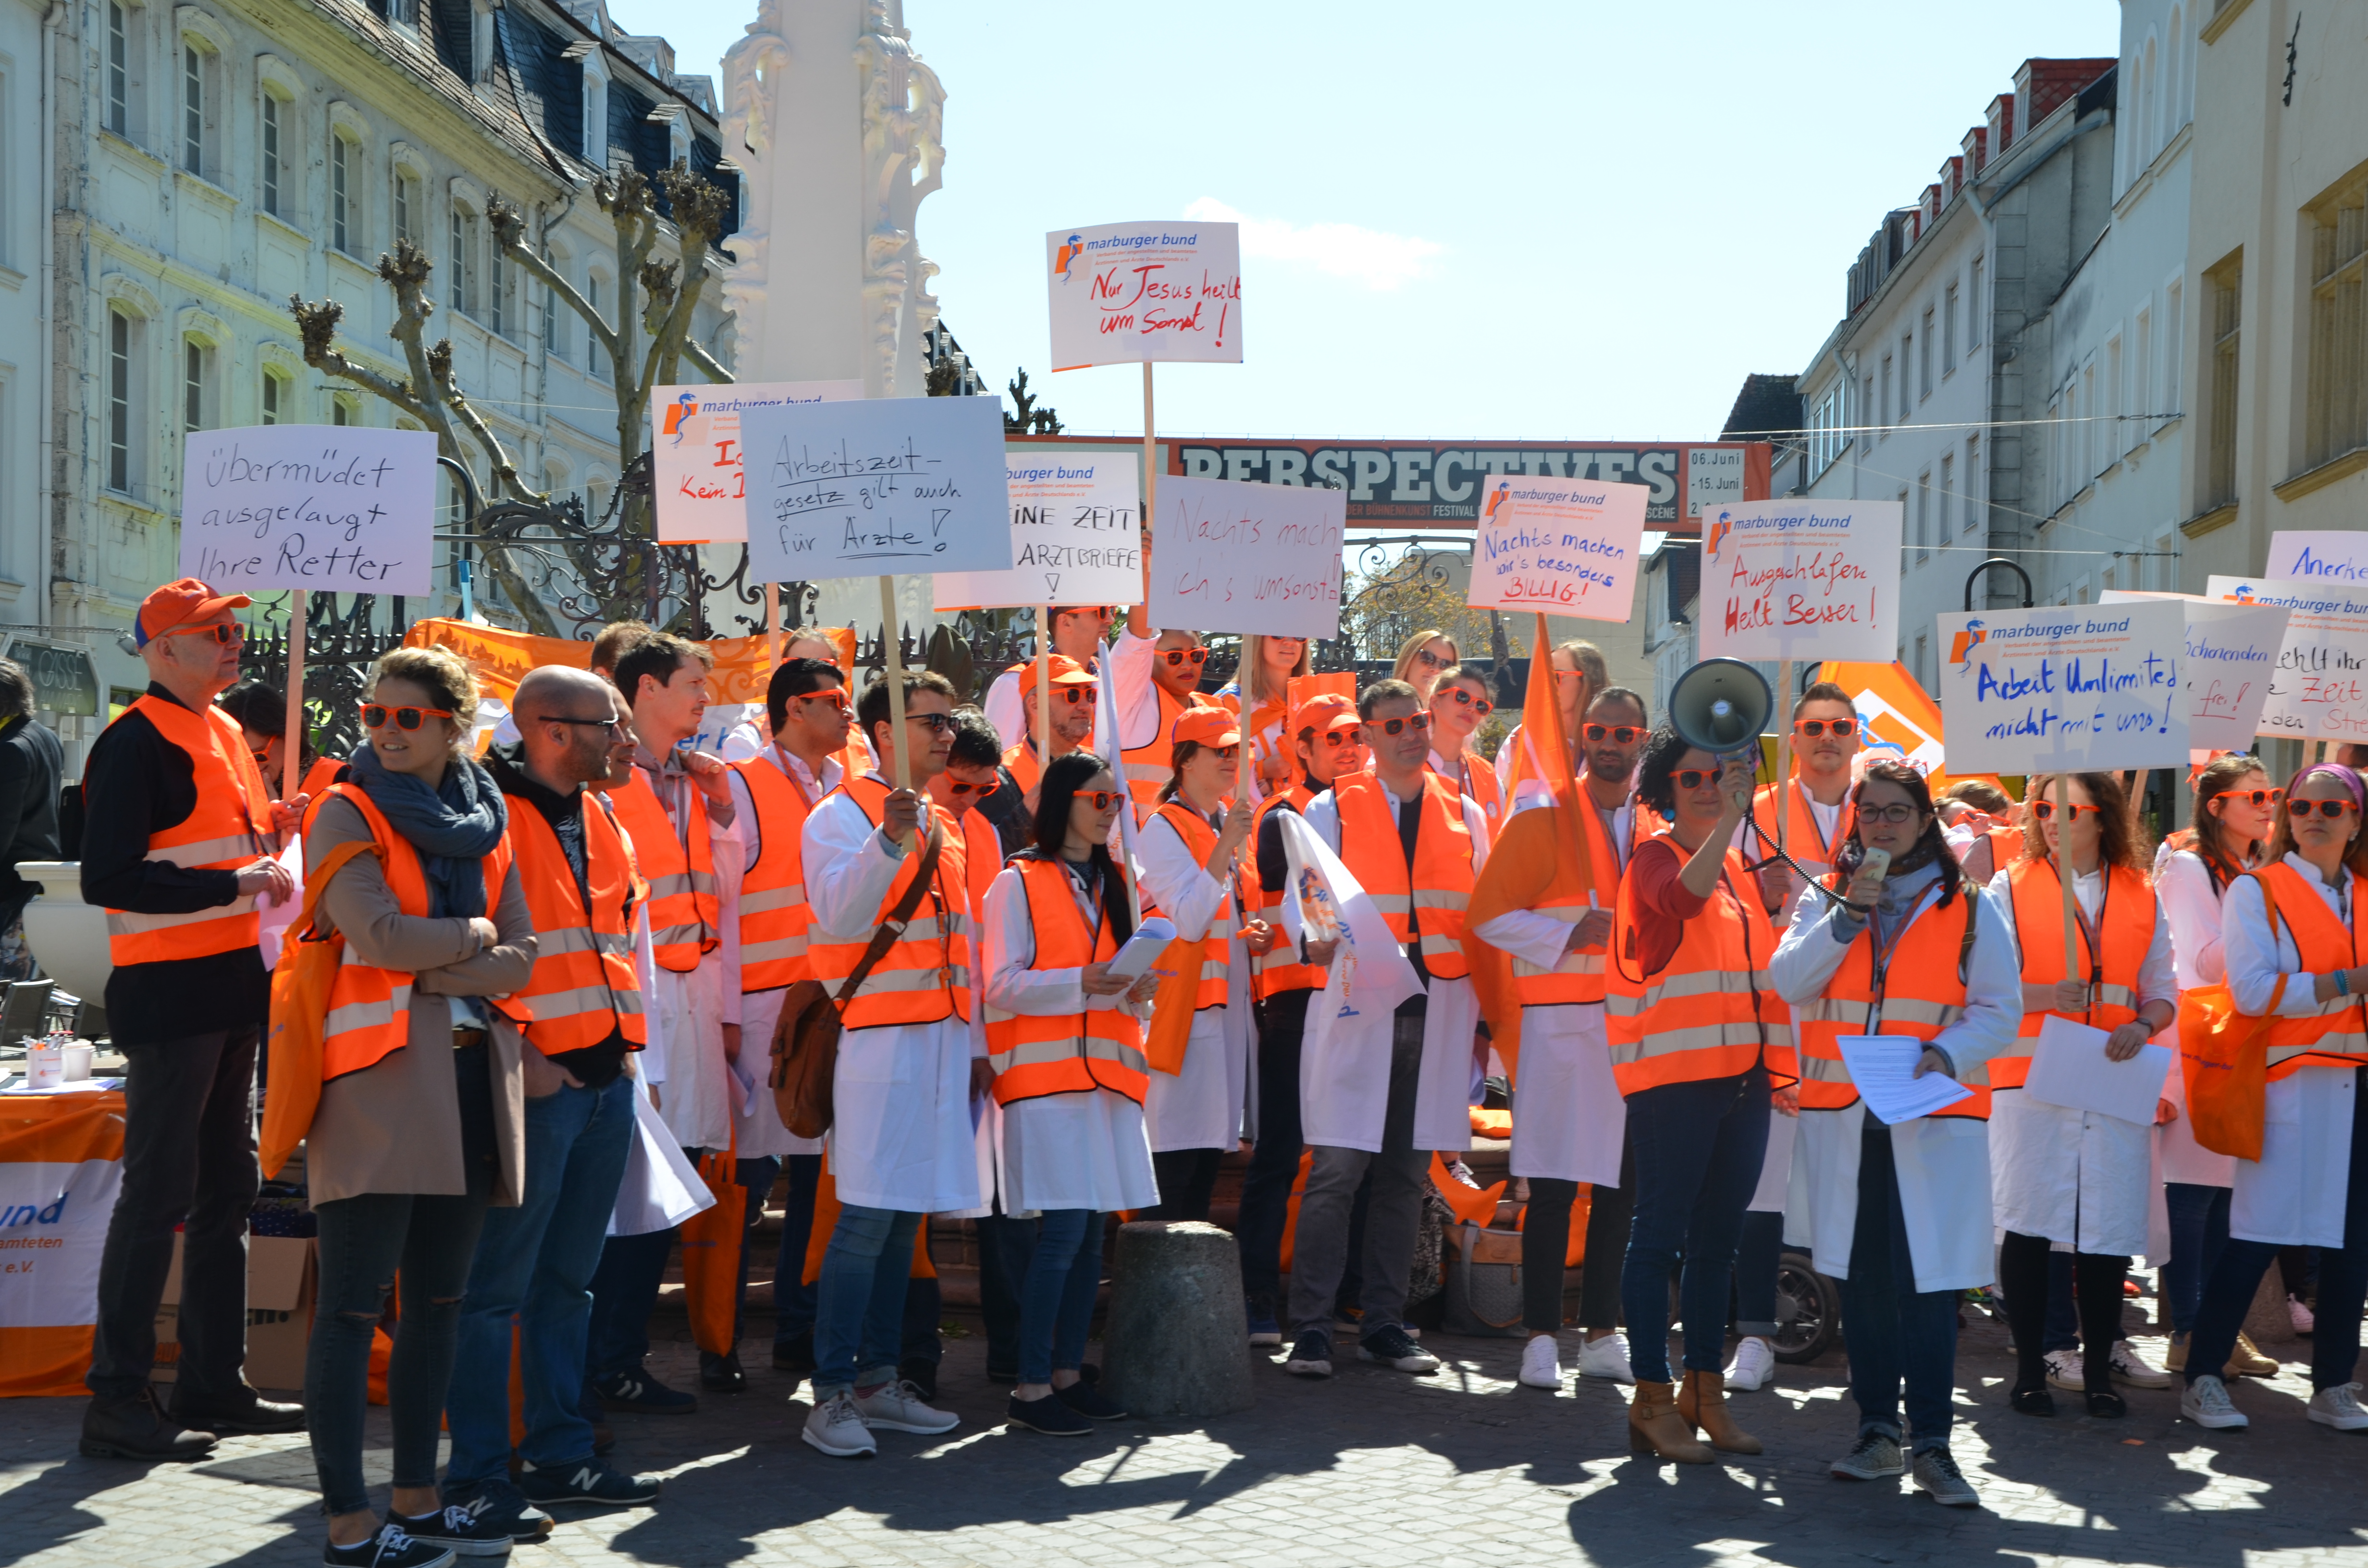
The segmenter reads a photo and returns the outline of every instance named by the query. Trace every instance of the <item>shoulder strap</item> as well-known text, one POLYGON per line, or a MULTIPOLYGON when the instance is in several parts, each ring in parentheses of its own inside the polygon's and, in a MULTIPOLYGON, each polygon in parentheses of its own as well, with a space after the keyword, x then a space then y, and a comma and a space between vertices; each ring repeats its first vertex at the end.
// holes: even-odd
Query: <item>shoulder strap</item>
POLYGON ((318 900, 334 876, 348 861, 364 853, 384 857, 376 840, 353 839, 340 843, 327 851, 320 866, 308 874, 299 915, 291 929, 297 932, 312 931, 318 900))
POLYGON ((1962 936, 1957 967, 1960 985, 1968 982, 1970 955, 1974 946, 1980 908, 1981 890, 1967 881, 1960 886, 1965 903, 1965 924, 1962 936))
POLYGON ((921 901, 934 882, 944 842, 943 825, 932 811, 929 832, 916 875, 868 945, 837 994, 835 1003, 843 1012, 869 973, 903 934, 921 901))

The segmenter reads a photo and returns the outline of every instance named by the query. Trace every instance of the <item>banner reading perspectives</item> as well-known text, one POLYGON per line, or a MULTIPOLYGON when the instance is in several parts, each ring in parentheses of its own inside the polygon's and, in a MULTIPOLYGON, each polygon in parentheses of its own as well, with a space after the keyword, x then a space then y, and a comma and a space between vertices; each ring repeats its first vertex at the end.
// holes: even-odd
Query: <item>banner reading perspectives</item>
POLYGON ((933 607, 939 610, 1058 604, 1134 604, 1144 595, 1140 540, 1140 459, 1135 450, 1103 447, 1064 449, 1034 445, 1009 449, 1007 464, 1013 567, 1003 573, 939 573, 935 576, 933 607))
POLYGON ((2368 585, 2356 589, 2339 583, 2211 575, 2207 580, 2207 597, 2237 604, 2283 607, 2290 613, 2256 733, 2278 737, 2343 742, 2368 742, 2368 585))
POLYGON ((2179 673, 2184 652, 2184 615, 2174 602, 2003 609, 1940 615, 1937 628, 1947 651, 1941 681, 1947 760, 1952 771, 2016 774, 2186 766, 2190 731, 2179 673))
POLYGON ((939 397, 784 404, 745 409, 741 415, 747 466, 750 576, 760 583, 954 571, 1005 571, 1012 565, 1001 400, 985 397, 939 397))
POLYGON ((2348 585, 2368 583, 2368 532, 2354 530, 2284 530, 2272 532, 2263 577, 2276 579, 2295 579, 2348 585))
POLYGON ((679 385, 654 387, 651 405, 656 425, 652 448, 657 537, 662 542, 735 542, 747 539, 741 415, 747 409, 795 403, 862 400, 865 389, 860 380, 795 382, 679 385))
POLYGON ((2260 729, 2260 718, 2271 693, 2271 674, 2281 652, 2290 611, 2279 606, 2240 604, 2174 594, 2108 589, 2100 595, 2100 603, 2177 602, 2185 616, 2185 664, 2183 677, 2189 698, 2190 745, 2194 752, 2246 750, 2260 729))
POLYGON ((1153 625, 1198 628, 1202 631, 1329 639, 1338 635, 1346 497, 1338 491, 1170 477, 1158 487, 1148 611, 1153 625))
POLYGON ((1896 648, 1900 547, 1904 507, 1896 501, 1820 502, 1791 499, 1736 503, 1717 508, 1703 520, 1700 654, 1750 660, 1817 659, 1860 662, 1884 662, 1896 648))
POLYGON ((1049 233, 1046 237, 1052 354, 1056 370, 1107 364, 1155 361, 1241 362, 1241 284, 1237 224, 1181 221, 1110 224, 1049 233))
POLYGON ((1483 490, 1467 601, 1472 606, 1625 622, 1632 609, 1634 576, 1648 493, 1645 485, 1527 475, 1501 475, 1490 477, 1483 490))
POLYGON ((432 433, 358 426, 281 425, 191 432, 185 437, 179 571, 226 593, 293 589, 420 596, 433 592, 433 534, 438 469, 436 437, 432 433))

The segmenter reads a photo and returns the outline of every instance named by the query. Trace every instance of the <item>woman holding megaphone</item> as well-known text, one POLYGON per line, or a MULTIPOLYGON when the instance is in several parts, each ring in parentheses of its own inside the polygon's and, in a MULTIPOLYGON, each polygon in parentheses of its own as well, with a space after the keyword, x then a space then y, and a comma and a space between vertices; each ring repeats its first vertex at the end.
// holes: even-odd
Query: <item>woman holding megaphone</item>
POLYGON ((1902 1444, 1912 1444, 1914 1481, 1941 1504, 1969 1507, 1978 1501, 1950 1454, 1958 1292, 1991 1282, 1991 1187, 1985 1091, 1940 1112, 1887 1125, 1869 1113, 1842 1056, 1844 1036, 1906 1036, 1923 1044, 1913 1071, 1980 1082, 1987 1060, 2011 1044, 2022 1006, 2011 941, 1998 913, 1965 880, 1943 836, 1922 774, 1887 758, 1869 763, 1852 794, 1854 825, 1828 876, 1803 891, 1770 969, 1778 993, 1793 1007, 1801 1056, 1800 1115, 1787 1213, 1793 1233, 1807 1228, 1816 1269, 1840 1281, 1860 1434, 1852 1451, 1831 1465, 1837 1478, 1875 1481, 1908 1471, 1902 1444))

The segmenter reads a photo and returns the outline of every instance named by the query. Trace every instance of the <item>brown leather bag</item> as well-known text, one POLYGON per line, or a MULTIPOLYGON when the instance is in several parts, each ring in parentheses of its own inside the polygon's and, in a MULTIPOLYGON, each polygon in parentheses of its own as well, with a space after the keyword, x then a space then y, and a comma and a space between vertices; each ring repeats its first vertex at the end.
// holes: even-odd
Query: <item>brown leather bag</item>
POLYGON ((823 1137, 834 1117, 834 1081, 843 1011, 875 965, 899 939, 934 881, 943 845, 943 825, 932 816, 918 870, 834 997, 823 983, 811 979, 796 983, 786 994, 770 1048, 769 1083, 780 1119, 793 1136, 810 1139, 823 1137))

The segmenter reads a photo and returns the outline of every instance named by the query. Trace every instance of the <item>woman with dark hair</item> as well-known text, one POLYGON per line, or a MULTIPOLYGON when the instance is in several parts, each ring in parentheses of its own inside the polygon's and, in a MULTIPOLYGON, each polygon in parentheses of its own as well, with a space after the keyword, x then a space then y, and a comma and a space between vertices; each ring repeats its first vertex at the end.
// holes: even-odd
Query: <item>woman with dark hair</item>
POLYGON ((2119 1418, 2127 1407, 2112 1383, 2165 1388, 2168 1377, 2144 1363, 2120 1333, 2123 1279, 2130 1256, 2146 1250, 2152 1168, 2152 1126, 2036 1100, 2023 1087, 2045 1018, 2052 1015, 2108 1032, 2106 1057, 2125 1062, 2175 1021, 2178 996, 2169 931, 2147 877, 2128 800, 2110 772, 2030 780, 2024 857, 1996 874, 1987 887, 2020 951, 2023 1009, 2016 1043, 1990 1062, 1992 1166, 1997 1222, 2004 1232, 1997 1267, 2021 1364, 2009 1398, 2016 1411, 2043 1417, 2055 1414, 2050 1387, 2076 1384, 2068 1364, 2047 1365, 2045 1337, 2051 1244, 2071 1245, 2082 1330, 2078 1384, 2090 1416, 2119 1418), (2066 974, 2066 942, 2059 868, 2069 864, 2075 906, 2076 971, 2066 974), (2069 823, 2062 822, 2059 788, 2069 788, 2069 823))
POLYGON ((1970 1507, 1978 1500, 1950 1454, 1958 1292, 1991 1281, 1990 1156, 1983 1091, 1939 1113, 1887 1126, 1868 1113, 1840 1054, 1844 1036, 1901 1036, 1922 1044, 1914 1076, 1938 1072, 1977 1085, 1992 1055, 2011 1044, 2021 1004, 2010 938, 1992 902, 1964 881, 1932 808, 1925 778, 1903 762, 1870 762, 1851 796, 1853 825, 1831 872, 1800 893, 1770 970, 1778 992, 1793 1006, 1801 1062, 1800 1113, 1787 1215, 1807 1229, 1816 1269, 1840 1281, 1851 1340, 1849 1371, 1861 1425, 1853 1449, 1830 1466, 1839 1479, 1876 1480, 1909 1470, 1902 1447, 1912 1443, 1915 1483, 1942 1504, 1970 1507))
POLYGON ((2358 1108, 2368 1088, 2368 971, 2360 927, 2368 893, 2368 836, 2362 829, 2368 796, 2359 773, 2341 765, 2317 764, 2297 773, 2286 790, 2268 865, 2235 882, 2228 892, 2223 949, 2234 1006, 2247 1019, 2266 1018, 2267 1081, 2259 1159, 2237 1161, 2227 1243, 2206 1283, 2187 1359, 2181 1414, 2206 1427, 2241 1427, 2248 1424, 2226 1396, 2223 1369, 2262 1275, 2283 1245, 2312 1245, 2322 1249, 2308 1419, 2342 1431, 2368 1429, 2356 1382, 2363 1290, 2368 1288, 2368 1119, 2358 1108))
POLYGON ((1007 1207, 1042 1211, 1041 1227, 1021 1293, 1018 1381, 1007 1413, 1011 1423, 1051 1435, 1083 1435, 1092 1421, 1125 1414, 1080 1379, 1079 1368, 1100 1278, 1100 1244, 1105 1212, 1151 1207, 1159 1199, 1141 1108, 1148 1089, 1141 1011, 1158 983, 1156 971, 1132 982, 1107 972, 1134 927, 1125 881, 1105 846, 1128 797, 1099 756, 1073 751, 1047 766, 1033 824, 1033 840, 995 878, 984 918, 985 1027, 1002 1118, 1007 1207))

